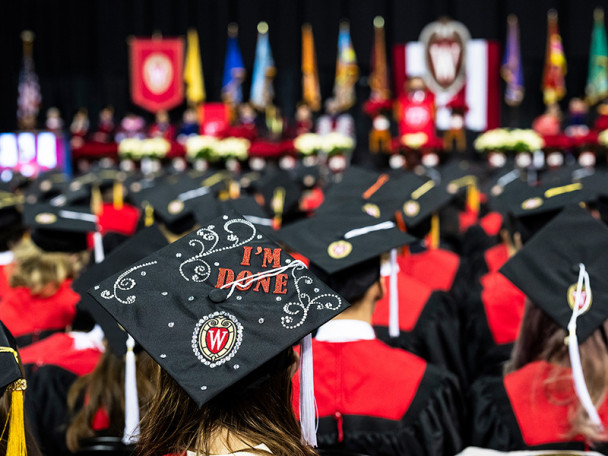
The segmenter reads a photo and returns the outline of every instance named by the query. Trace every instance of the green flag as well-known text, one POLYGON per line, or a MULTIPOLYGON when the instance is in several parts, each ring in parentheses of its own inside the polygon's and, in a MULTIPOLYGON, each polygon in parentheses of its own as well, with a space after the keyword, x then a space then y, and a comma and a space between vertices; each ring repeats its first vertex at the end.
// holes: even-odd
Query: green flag
POLYGON ((604 13, 602 9, 596 9, 594 12, 594 25, 591 40, 588 79, 586 89, 587 101, 591 106, 601 100, 608 95, 608 42, 604 25, 604 13))

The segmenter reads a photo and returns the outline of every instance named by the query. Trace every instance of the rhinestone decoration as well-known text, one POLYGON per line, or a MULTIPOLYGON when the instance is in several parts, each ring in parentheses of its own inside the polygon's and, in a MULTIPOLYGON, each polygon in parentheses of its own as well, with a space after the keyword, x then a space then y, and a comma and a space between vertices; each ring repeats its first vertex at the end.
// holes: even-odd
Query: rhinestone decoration
POLYGON ((168 292, 165 291, 161 293, 161 295, 166 296, 168 295, 168 292))
POLYGON ((281 301, 282 298, 280 297, 276 297, 276 301, 281 301))
POLYGON ((98 285, 97 285, 93 288, 96 290, 97 290, 101 287, 98 285))
POLYGON ((188 299, 189 301, 193 301, 195 299, 194 296, 190 296, 188 299))
POLYGON ((242 296, 236 296, 236 300, 240 300, 238 301, 242 300, 242 296))
POLYGON ((146 272, 144 271, 142 271, 141 274, 141 276, 146 276, 146 272))
POLYGON ((205 390, 207 389, 207 386, 203 385, 200 389, 204 391, 205 390))
POLYGON ((174 322, 169 322, 168 325, 168 327, 173 328, 175 324, 174 322))
POLYGON ((237 364, 236 364, 232 367, 236 370, 240 368, 241 367, 237 364))
POLYGON ((259 324, 263 324, 264 322, 264 318, 259 318, 258 322, 259 324))
POLYGON ((162 354, 161 353, 160 358, 164 358, 163 359, 167 357, 167 355, 166 354, 162 354))
POLYGON ((179 258, 183 255, 180 253, 176 253, 176 257, 179 258))

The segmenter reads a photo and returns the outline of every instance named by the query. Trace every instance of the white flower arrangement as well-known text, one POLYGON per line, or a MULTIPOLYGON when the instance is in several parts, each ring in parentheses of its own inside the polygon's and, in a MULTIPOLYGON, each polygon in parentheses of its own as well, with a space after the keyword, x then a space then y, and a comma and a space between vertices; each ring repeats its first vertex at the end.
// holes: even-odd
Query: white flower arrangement
POLYGON ((302 134, 295 138, 294 142, 294 146, 298 153, 305 156, 316 155, 323 149, 323 139, 320 135, 313 133, 306 133, 302 134))
POLYGON ((608 129, 606 129, 599 133, 598 138, 598 143, 603 146, 608 147, 608 129))
POLYGON ((215 143, 213 147, 214 151, 214 158, 217 159, 226 160, 232 158, 239 160, 244 160, 248 158, 248 153, 250 145, 250 141, 244 138, 228 137, 215 143))
POLYGON ((336 132, 332 132, 322 137, 322 150, 330 157, 337 155, 341 155, 349 153, 354 149, 354 140, 350 137, 346 135, 336 132))
POLYGON ((475 149, 480 152, 496 151, 509 152, 532 152, 544 148, 544 142, 543 138, 531 129, 518 129, 510 130, 502 128, 498 128, 486 132, 477 137, 474 143, 475 149))
POLYGON ((197 159, 204 159, 208 160, 213 159, 215 152, 215 148, 219 140, 215 137, 207 135, 195 135, 187 138, 185 145, 187 160, 193 161, 197 159))
POLYGON ((144 158, 159 159, 164 158, 170 150, 171 144, 165 138, 152 138, 146 139, 130 138, 126 138, 119 143, 118 150, 119 156, 124 159, 140 160, 144 158))

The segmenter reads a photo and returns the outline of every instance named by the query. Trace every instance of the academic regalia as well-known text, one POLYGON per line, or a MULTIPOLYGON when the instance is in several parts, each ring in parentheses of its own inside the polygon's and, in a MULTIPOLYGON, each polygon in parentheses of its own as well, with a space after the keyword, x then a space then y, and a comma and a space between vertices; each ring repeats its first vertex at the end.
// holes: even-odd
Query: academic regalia
POLYGON ((0 313, 6 325, 16 338, 19 346, 24 347, 55 333, 63 331, 71 324, 76 312, 76 306, 80 296, 71 289, 71 280, 66 280, 59 287, 58 291, 50 297, 42 297, 32 294, 28 288, 24 287, 11 288, 0 302, 0 313))
MULTIPOLYGON (((400 270, 397 274, 399 299, 399 335, 394 338, 389 336, 389 327, 390 313, 389 308, 390 292, 377 302, 372 321, 377 337, 388 345, 406 350, 430 362, 451 372, 464 382, 466 378, 466 371, 460 346, 461 332, 461 326, 457 310, 450 296, 445 292, 434 290, 427 285, 412 277, 400 270)), ((386 289, 390 290, 389 277, 383 277, 386 289)))
POLYGON ((470 293, 466 310, 466 317, 464 330, 465 342, 466 365, 469 371, 469 378, 474 379, 483 374, 501 375, 504 363, 509 360, 514 342, 518 336, 524 309, 525 295, 501 274, 497 271, 484 275, 480 280, 480 284, 470 293))
MULTIPOLYGON (((313 340, 315 382, 315 394, 319 415, 318 442, 320 448, 333 448, 376 456, 404 454, 413 455, 445 455, 457 453, 462 447, 460 428, 463 406, 456 378, 443 370, 429 364, 422 359, 410 353, 389 347, 379 340, 363 338, 342 342, 313 340)), ((330 322, 326 326, 352 324, 353 320, 338 320, 330 322)), ((298 408, 298 382, 294 381, 294 409, 298 408)), ((321 326, 317 337, 322 337, 325 328, 321 326)), ((344 328, 339 328, 338 336, 344 333, 344 328)), ((357 324, 366 323, 353 321, 357 324)))
POLYGON ((476 253, 471 260, 471 276, 476 279, 486 274, 495 272, 509 259, 509 250, 506 244, 502 242, 484 250, 476 253))
MULTIPOLYGON (((547 386, 545 382, 555 366, 543 361, 538 361, 529 364, 514 372, 506 375, 504 379, 499 377, 487 377, 479 379, 472 386, 469 399, 471 421, 470 445, 505 451, 522 450, 526 449, 539 450, 543 449, 584 451, 590 449, 583 441, 580 436, 571 438, 563 437, 568 431, 568 404, 578 403, 572 382, 569 369, 561 368, 566 376, 556 383, 556 396, 552 399, 547 397, 547 386)), ((605 399, 598 411, 603 423, 608 422, 608 405, 605 399)), ((608 445, 604 443, 591 449, 608 454, 608 445)))

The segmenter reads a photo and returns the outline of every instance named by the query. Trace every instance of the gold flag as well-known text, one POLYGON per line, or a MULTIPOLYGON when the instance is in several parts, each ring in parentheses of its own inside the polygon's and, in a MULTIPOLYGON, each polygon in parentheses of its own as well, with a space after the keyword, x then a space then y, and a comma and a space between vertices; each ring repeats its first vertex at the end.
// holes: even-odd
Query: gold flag
POLYGON ((303 101, 308 104, 312 111, 318 111, 321 107, 321 99, 318 74, 312 27, 309 23, 302 26, 302 63, 301 63, 303 91, 303 101))
POLYGON ((186 98, 189 104, 194 105, 205 101, 206 97, 199 46, 199 41, 197 31, 193 29, 189 29, 187 36, 187 43, 188 47, 184 69, 184 80, 187 86, 186 91, 186 98))

